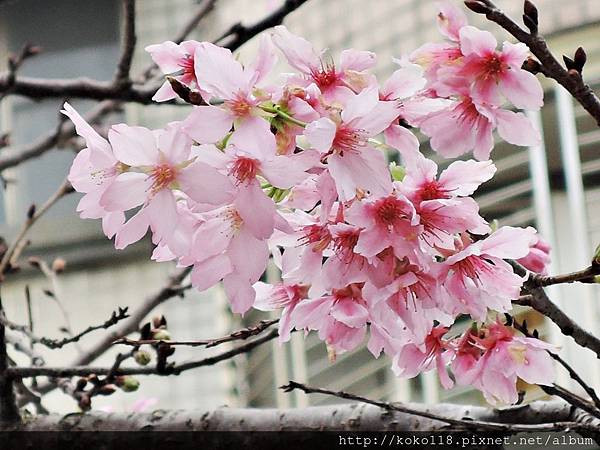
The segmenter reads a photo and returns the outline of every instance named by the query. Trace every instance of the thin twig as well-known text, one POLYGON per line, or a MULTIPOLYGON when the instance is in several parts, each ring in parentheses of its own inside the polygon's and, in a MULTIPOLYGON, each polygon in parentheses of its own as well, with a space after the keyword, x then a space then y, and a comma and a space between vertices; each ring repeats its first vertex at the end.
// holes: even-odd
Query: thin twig
POLYGON ((251 25, 247 26, 239 22, 234 25, 222 35, 218 38, 216 42, 226 40, 223 46, 232 50, 236 49, 261 32, 265 30, 276 26, 282 24, 285 17, 307 2, 307 0, 286 0, 281 6, 259 21, 251 25))
MULTIPOLYGON (((6 327, 0 322, 0 422, 5 423, 16 423, 20 422, 20 416, 15 395, 13 381, 8 374, 9 362, 7 351, 6 332, 6 327)), ((0 297, 0 315, 4 317, 4 311, 0 297)))
POLYGON ((114 79, 114 85, 117 87, 126 88, 131 85, 130 72, 137 40, 136 35, 136 4, 135 0, 122 0, 123 22, 123 29, 121 43, 121 53, 117 67, 117 70, 114 79))
POLYGON ((197 347, 202 346, 208 348, 217 346, 221 344, 238 340, 245 340, 251 337, 259 334, 273 325, 279 322, 279 319, 275 319, 271 320, 262 320, 257 325, 238 330, 226 336, 213 339, 190 341, 174 341, 150 339, 142 340, 135 340, 124 337, 115 341, 114 344, 120 344, 133 346, 150 345, 183 346, 197 347))
MULTIPOLYGON (((223 361, 230 359, 240 354, 246 353, 263 344, 270 341, 278 336, 277 330, 273 329, 268 333, 253 340, 249 341, 230 350, 210 357, 195 361, 167 366, 166 371, 160 371, 155 367, 144 367, 120 368, 113 374, 118 375, 178 375, 185 371, 205 366, 211 366, 223 361)), ((26 378, 36 376, 44 376, 54 378, 67 378, 76 376, 83 377, 91 375, 107 375, 111 372, 111 368, 87 366, 61 367, 45 367, 22 367, 8 368, 7 375, 14 378, 26 378)))
POLYGON ((288 384, 280 387, 285 392, 291 392, 296 389, 300 389, 307 394, 317 393, 336 397, 348 400, 357 401, 377 406, 388 411, 395 411, 403 413, 410 414, 446 423, 459 429, 510 432, 556 431, 561 430, 582 428, 587 429, 586 425, 581 424, 574 422, 559 422, 530 425, 512 424, 465 419, 455 419, 442 416, 436 414, 407 407, 400 403, 389 403, 371 399, 342 391, 335 391, 309 386, 290 380, 288 384))
POLYGON ((26 43, 18 54, 9 56, 8 65, 8 70, 0 82, 3 87, 0 91, 0 100, 2 100, 13 88, 15 84, 17 72, 26 59, 37 54, 40 50, 39 47, 32 46, 30 43, 26 43))
POLYGON ((564 335, 569 336, 578 344, 591 350, 600 358, 600 339, 584 329, 565 313, 555 304, 549 298, 543 288, 538 287, 530 280, 525 283, 524 288, 525 292, 531 295, 531 299, 528 305, 554 322, 559 328, 564 335))
POLYGON ((55 193, 43 204, 41 208, 37 209, 31 214, 27 218, 16 237, 0 261, 0 277, 2 277, 7 268, 9 263, 13 257, 13 255, 18 248, 30 229, 37 221, 43 215, 59 200, 66 194, 72 191, 72 188, 68 180, 64 180, 55 193))
POLYGON ((121 308, 119 307, 117 311, 113 311, 109 319, 98 325, 90 326, 79 333, 70 337, 61 339, 53 339, 45 337, 36 337, 30 327, 13 323, 9 321, 4 317, 0 317, 0 322, 8 328, 22 333, 29 337, 32 343, 39 343, 51 349, 57 349, 71 343, 77 342, 86 335, 94 331, 102 329, 107 329, 130 317, 127 312, 128 308, 121 308))
POLYGON ((549 276, 545 276, 537 274, 531 276, 533 283, 541 287, 559 284, 564 284, 576 282, 593 283, 595 275, 600 275, 600 265, 592 265, 583 270, 565 274, 549 276))
MULTIPOLYGON (((559 363, 568 372, 570 377, 579 384, 582 389, 590 396, 596 408, 596 412, 594 415, 600 414, 600 399, 597 395, 594 389, 585 382, 574 369, 571 365, 566 362, 561 356, 547 349, 549 356, 559 363)), ((513 327, 522 333, 527 337, 533 338, 537 338, 537 333, 535 330, 532 334, 527 327, 525 322, 519 323, 513 319, 513 327)), ((543 389, 545 387, 539 386, 543 389)), ((565 400, 569 401, 566 397, 565 400)))

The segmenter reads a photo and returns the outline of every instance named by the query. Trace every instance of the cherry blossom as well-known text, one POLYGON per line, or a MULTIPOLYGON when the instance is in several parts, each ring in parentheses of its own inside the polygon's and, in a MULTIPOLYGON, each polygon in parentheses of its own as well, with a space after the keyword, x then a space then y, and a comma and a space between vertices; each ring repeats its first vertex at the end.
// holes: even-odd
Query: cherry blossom
MULTIPOLYGON (((394 69, 380 80, 374 73, 376 54, 351 48, 341 52, 338 64, 325 52, 317 52, 309 42, 280 26, 262 37, 257 54, 246 64, 229 50, 208 42, 161 43, 146 48, 162 72, 201 94, 202 104, 189 107, 187 118, 155 130, 123 124, 112 125, 105 140, 67 103, 63 109, 87 145, 74 159, 68 179, 82 196, 77 208, 82 218, 102 219, 103 230, 119 250, 139 240, 150 230, 153 260, 191 268, 191 285, 201 292, 221 282, 233 312, 243 314, 252 309, 279 312, 279 343, 289 342, 293 331, 316 332, 331 356, 365 345, 374 357, 386 354, 396 375, 409 378, 436 369, 443 388, 466 384, 480 390, 490 403, 515 403, 518 399, 516 383, 552 384, 554 374, 549 352, 556 348, 528 335, 521 337, 513 326, 489 318, 499 313, 510 313, 526 278, 514 272, 511 260, 534 272, 545 273, 550 261, 549 246, 533 227, 491 226, 481 214, 474 193, 497 172, 491 159, 495 132, 508 143, 520 146, 536 145, 541 137, 521 109, 539 109, 544 99, 536 77, 520 68, 529 51, 521 44, 504 43, 500 50, 494 37, 467 24, 464 14, 449 2, 443 2, 437 20, 444 42, 428 43, 401 59, 393 59, 394 69), (283 73, 275 73, 276 52, 281 51, 290 67, 283 73), (416 137, 426 135, 435 154, 432 158, 416 137), (456 158, 472 151, 474 158, 440 163, 441 158, 456 158), (270 260, 280 276, 264 275, 270 260)), ((153 98, 162 101, 177 98, 168 80, 153 98)))

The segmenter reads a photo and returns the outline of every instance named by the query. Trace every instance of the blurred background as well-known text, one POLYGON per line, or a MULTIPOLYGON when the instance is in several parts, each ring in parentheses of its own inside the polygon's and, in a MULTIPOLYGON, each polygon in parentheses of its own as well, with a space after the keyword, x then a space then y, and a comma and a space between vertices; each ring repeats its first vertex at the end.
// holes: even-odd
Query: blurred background
MULTIPOLYGON (((526 149, 498 143, 492 155, 498 168, 495 178, 481 187, 476 196, 486 220, 497 219, 501 225, 535 226, 553 247, 553 274, 586 268, 600 237, 600 129, 561 87, 542 79, 546 92, 545 108, 530 115, 544 134, 544 146, 526 149)), ((308 397, 298 391, 287 395, 276 388, 291 379, 326 388, 341 389, 370 397, 404 401, 481 403, 481 394, 469 389, 442 390, 433 372, 411 380, 397 379, 390 370, 387 357, 373 358, 365 348, 338 356, 336 363, 329 362, 325 345, 315 337, 294 333, 291 343, 281 346, 274 342, 216 366, 198 369, 173 378, 143 377, 138 392, 94 398, 94 407, 128 411, 144 402, 160 408, 210 408, 218 406, 297 407, 334 401, 320 396, 308 397)), ((30 286, 35 333, 39 335, 62 337, 61 327, 69 326, 75 332, 106 320, 117 306, 135 307, 164 284, 174 265, 150 262, 151 246, 148 239, 119 252, 102 236, 100 222, 79 219, 75 212, 78 193, 65 198, 35 226, 27 253, 51 262, 59 256, 67 261, 66 270, 53 281, 26 266, 3 287, 3 301, 9 318, 18 323, 28 323, 24 286, 30 286), (51 288, 56 298, 43 294, 51 288)), ((37 0, 0 1, 0 64, 27 42, 43 47, 43 53, 26 61, 19 75, 47 78, 89 77, 110 81, 119 53, 120 6, 118 0, 56 0, 48 3, 37 0)), ((316 49, 329 48, 335 57, 344 47, 371 50, 378 54, 377 76, 386 77, 393 71, 392 57, 405 56, 424 42, 442 40, 434 24, 437 12, 435 0, 311 0, 286 19, 287 28, 313 42, 316 49)), ((555 54, 572 55, 580 44, 587 50, 588 62, 584 76, 593 85, 600 88, 600 11, 597 0, 537 0, 541 28, 555 54)), ((0 191, 0 235, 12 239, 31 203, 42 204, 64 179, 75 153, 68 145, 3 173, 8 185, 0 191)), ((166 316, 173 339, 198 339, 222 336, 239 327, 254 324, 263 317, 254 311, 243 318, 232 315, 221 289, 215 288, 203 293, 188 292, 184 299, 173 298, 155 311, 166 316)), ((198 2, 194 0, 138 0, 137 5, 138 44, 133 73, 151 62, 143 47, 170 39, 182 27, 198 2)), ((11 96, 0 102, 0 132, 11 132, 11 146, 0 151, 10 153, 56 127, 61 99, 38 102, 11 96)), ((254 23, 280 4, 279 0, 219 0, 191 37, 198 40, 213 40, 235 22, 254 23)), ((599 333, 597 291, 585 284, 551 287, 551 297, 589 331, 599 333)), ((592 386, 600 386, 600 365, 592 353, 576 347, 538 316, 524 309, 520 314, 546 338, 562 346, 564 355, 592 386)), ((107 125, 123 121, 156 128, 187 115, 188 107, 126 105, 122 114, 108 118, 107 125)), ((102 336, 100 330, 58 351, 40 351, 49 365, 65 365, 102 336)), ((44 400, 49 409, 67 412, 78 408, 73 400, 56 390, 44 400)), ((209 356, 210 350, 179 348, 174 357, 178 362, 209 356)), ((522 15, 520 0, 497 0, 497 4, 517 19, 522 15)), ((469 13, 470 22, 495 33, 501 41, 509 38, 498 28, 469 13)), ((241 48, 241 61, 250 61, 258 45, 255 39, 241 48)), ((111 366, 117 349, 113 349, 95 363, 111 366)), ((523 385, 527 400, 541 396, 541 391, 523 385)), ((73 100, 75 107, 84 112, 93 102, 73 100)), ((426 140, 421 135, 422 151, 430 155, 426 140)), ((561 374, 558 383, 569 386, 569 378, 561 374)), ((449 163, 431 155, 443 168, 449 163)), ((14 354, 21 363, 28 364, 27 358, 14 354)))

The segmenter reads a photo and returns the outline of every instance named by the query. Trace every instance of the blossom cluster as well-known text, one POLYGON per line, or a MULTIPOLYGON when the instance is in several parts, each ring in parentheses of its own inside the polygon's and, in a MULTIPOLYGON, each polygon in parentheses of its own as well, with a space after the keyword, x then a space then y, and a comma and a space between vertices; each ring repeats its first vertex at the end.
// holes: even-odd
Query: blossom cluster
POLYGON ((252 308, 281 311, 280 341, 289 341, 292 330, 315 330, 333 352, 350 351, 368 339, 368 348, 376 358, 383 352, 392 359, 395 373, 408 378, 436 367, 443 387, 466 383, 482 390, 489 402, 515 403, 517 377, 531 383, 549 384, 554 380, 548 344, 529 337, 519 337, 514 329, 490 317, 510 311, 524 281, 506 260, 518 260, 532 271, 545 271, 549 249, 533 228, 489 227, 471 194, 497 171, 490 159, 495 128, 502 139, 517 145, 535 145, 540 137, 525 115, 513 108, 539 109, 544 95, 536 77, 520 68, 529 54, 525 45, 505 42, 500 51, 492 34, 468 25, 461 11, 444 2, 437 20, 446 42, 425 45, 404 59, 394 61, 397 69, 383 82, 372 72, 377 56, 369 51, 344 50, 337 61, 280 25, 262 38, 255 61, 243 66, 230 51, 207 42, 162 43, 146 49, 162 71, 171 77, 153 96, 157 103, 178 98, 172 83, 185 85, 204 100, 184 119, 157 130, 123 124, 112 125, 105 140, 67 103, 64 110, 88 145, 75 158, 69 177, 75 189, 84 194, 78 206, 81 217, 102 219, 103 230, 119 250, 141 239, 150 230, 155 249, 152 258, 192 267, 191 282, 200 291, 222 282, 233 311, 242 314, 252 308), (445 158, 472 152, 476 159, 458 160, 439 173, 437 163, 421 154, 415 128, 429 137, 432 149, 445 158), (281 282, 272 285, 260 281, 270 259, 281 271, 281 282), (475 323, 462 334, 452 330, 457 318, 469 317, 475 323), (273 74, 280 54, 294 72, 273 74), (386 154, 399 156, 403 165, 388 164, 386 154))

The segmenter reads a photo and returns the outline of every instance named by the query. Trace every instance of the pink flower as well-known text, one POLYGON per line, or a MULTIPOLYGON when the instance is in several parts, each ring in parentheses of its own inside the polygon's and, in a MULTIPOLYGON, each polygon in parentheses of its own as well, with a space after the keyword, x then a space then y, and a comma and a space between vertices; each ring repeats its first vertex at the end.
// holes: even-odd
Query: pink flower
POLYGON ((400 189, 417 207, 424 201, 448 199, 472 195, 481 184, 491 179, 496 171, 495 166, 491 160, 478 162, 471 160, 454 162, 437 177, 438 168, 436 163, 420 154, 405 159, 407 171, 400 185, 400 189))
POLYGON ((207 212, 203 214, 204 221, 195 231, 191 250, 194 266, 191 277, 193 286, 202 291, 211 287, 221 280, 234 312, 244 313, 251 308, 255 300, 255 293, 253 286, 260 278, 266 267, 269 255, 267 240, 272 234, 276 223, 275 217, 276 213, 275 205, 271 199, 265 196, 260 187, 254 184, 239 186, 232 203, 207 212))
MULTIPOLYGON (((363 295, 369 300, 369 304, 372 310, 385 310, 384 316, 388 317, 393 316, 397 318, 402 325, 405 344, 408 341, 421 345, 433 328, 435 321, 448 326, 452 324, 452 318, 438 309, 443 293, 437 275, 439 271, 434 267, 425 272, 415 265, 411 265, 403 261, 397 260, 393 272, 392 281, 382 287, 378 288, 370 284, 366 284, 363 290, 363 295)), ((377 270, 383 270, 379 265, 377 270)))
MULTIPOLYGON (((197 89, 198 87, 194 69, 194 54, 197 47, 201 45, 199 42, 191 40, 179 44, 169 41, 159 44, 147 46, 145 50, 150 53, 153 60, 164 74, 169 74, 179 81, 183 84, 193 89, 197 89)), ((164 102, 178 97, 167 79, 151 99, 157 102, 164 102)))
MULTIPOLYGON (((420 101, 410 99, 419 91, 424 88, 426 81, 423 77, 423 71, 420 66, 399 60, 394 61, 402 66, 393 73, 391 77, 383 84, 379 94, 380 100, 388 101, 403 100, 399 108, 399 119, 405 119, 405 116, 410 116, 411 103, 415 103, 420 101)), ((405 127, 394 123, 385 130, 386 143, 403 153, 413 153, 419 150, 419 142, 415 135, 405 127)))
POLYGON ((422 132, 431 138, 430 143, 433 149, 446 158, 452 158, 457 157, 471 150, 477 160, 488 160, 493 146, 493 130, 497 128, 499 135, 506 141, 512 144, 522 146, 530 146, 538 144, 541 139, 539 131, 535 129, 528 118, 523 114, 475 103, 470 97, 465 97, 461 100, 453 102, 446 108, 428 115, 419 124, 422 132))
POLYGON ((337 350, 343 351, 355 348, 360 342, 365 334, 369 313, 362 295, 360 286, 354 284, 341 289, 334 289, 331 293, 318 298, 306 300, 299 303, 294 310, 293 321, 296 328, 311 329, 319 330, 319 335, 329 345, 337 350))
POLYGON ((406 256, 413 257, 418 246, 418 237, 420 233, 419 220, 413 205, 404 195, 395 192, 387 196, 355 202, 346 213, 346 218, 351 224, 363 228, 355 248, 356 252, 368 258, 372 258, 387 248, 392 247, 396 256, 401 259, 406 256))
POLYGON ((257 175, 265 179, 273 186, 282 189, 288 189, 301 183, 309 175, 306 171, 319 163, 317 153, 313 151, 306 151, 289 155, 277 155, 273 141, 271 146, 253 144, 247 141, 244 147, 233 144, 228 146, 222 151, 211 145, 202 145, 198 147, 197 154, 199 160, 227 175, 234 185, 247 185, 251 184, 258 185, 257 175))
POLYGON ((452 41, 459 41, 460 37, 459 36, 460 30, 467 25, 467 19, 462 10, 457 7, 451 2, 446 0, 438 3, 439 12, 437 18, 437 23, 439 31, 448 39, 452 41))
POLYGON ((516 261, 529 270, 541 274, 547 274, 551 260, 550 255, 551 245, 546 241, 536 232, 535 237, 535 242, 530 246, 530 250, 527 256, 516 261))
POLYGON ((108 211, 99 204, 104 192, 118 175, 125 169, 114 156, 110 143, 100 136, 79 114, 69 103, 65 103, 62 112, 72 120, 75 126, 77 134, 84 138, 87 146, 79 152, 73 162, 68 176, 68 180, 76 191, 84 194, 77 206, 81 218, 101 218, 104 234, 111 239, 125 222, 125 216, 122 211, 108 211))
POLYGON ((304 133, 311 145, 327 158, 327 167, 335 182, 340 201, 348 201, 355 197, 357 190, 368 192, 375 196, 387 195, 391 192, 392 185, 385 158, 382 152, 370 146, 369 139, 385 130, 398 115, 397 105, 393 102, 379 102, 377 88, 369 88, 350 99, 339 116, 324 117, 309 124, 304 133))
POLYGON ((533 229, 522 229, 504 226, 483 240, 468 244, 460 251, 447 258, 444 264, 448 274, 444 284, 449 294, 449 303, 446 308, 447 312, 454 315, 461 313, 470 314, 475 320, 484 321, 488 308, 500 312, 508 312, 511 308, 511 300, 517 298, 524 280, 513 272, 512 268, 504 259, 517 259, 526 255, 534 238, 533 229))
POLYGON ((396 375, 406 378, 412 378, 420 373, 436 368, 443 388, 450 389, 454 383, 449 377, 446 367, 452 356, 452 351, 449 351, 449 346, 442 338, 447 332, 449 328, 443 327, 437 327, 432 329, 426 338, 425 343, 421 346, 410 343, 404 346, 393 358, 392 369, 396 375))
POLYGON ((301 87, 306 87, 313 82, 318 87, 327 101, 342 101, 353 94, 361 91, 374 81, 373 77, 365 72, 375 65, 376 57, 374 53, 365 51, 358 51, 353 49, 345 50, 341 53, 339 70, 324 54, 319 55, 308 41, 291 33, 283 26, 276 26, 273 35, 273 42, 284 54, 289 64, 302 74, 302 78, 294 79, 301 87))
POLYGON ((229 141, 230 144, 245 143, 246 148, 252 143, 259 147, 263 145, 275 148, 275 138, 271 132, 269 123, 266 119, 266 114, 259 106, 263 101, 268 99, 270 94, 256 87, 266 75, 273 63, 269 46, 263 39, 256 67, 243 67, 233 56, 230 51, 207 42, 203 42, 196 48, 194 56, 195 64, 195 73, 199 86, 220 103, 215 106, 196 106, 183 123, 183 128, 190 137, 200 144, 211 144, 222 140, 234 124, 235 132, 229 141))
POLYGON ((279 342, 282 343, 290 340, 292 327, 292 316, 296 307, 299 303, 307 298, 308 290, 307 286, 297 285, 288 285, 281 283, 277 285, 270 285, 262 282, 258 282, 253 286, 256 292, 256 299, 253 307, 262 311, 271 311, 277 309, 282 309, 279 324, 279 342))
POLYGON ((483 103, 498 107, 503 104, 501 94, 505 97, 517 108, 536 110, 543 106, 543 91, 541 85, 535 75, 521 68, 529 53, 527 46, 523 43, 513 44, 509 42, 504 42, 502 52, 496 51, 497 41, 491 33, 479 30, 471 26, 466 26, 460 29, 460 46, 464 58, 461 65, 457 66, 456 75, 465 78, 471 84, 471 96, 476 103, 483 103))
POLYGON ((178 217, 174 189, 180 189, 197 202, 219 204, 231 199, 232 187, 226 176, 219 174, 216 170, 201 162, 195 162, 191 152, 191 142, 180 130, 178 124, 174 123, 166 129, 154 133, 150 130, 140 127, 130 127, 124 124, 113 126, 109 132, 109 137, 116 159, 128 169, 117 176, 103 193, 99 200, 99 204, 108 211, 121 212, 143 206, 117 233, 115 246, 120 249, 142 238, 150 226, 152 230, 154 243, 170 238, 177 223, 178 217))
POLYGON ((489 233, 489 227, 485 221, 479 214, 479 207, 473 199, 465 197, 474 192, 480 184, 490 179, 497 170, 491 161, 477 162, 472 160, 466 161, 457 161, 453 163, 437 177, 437 164, 418 153, 406 159, 407 174, 399 185, 399 189, 414 203, 423 231, 421 238, 431 247, 442 247, 448 249, 454 248, 454 235, 467 231, 477 234, 485 234, 489 233))
POLYGON ((474 386, 483 392, 487 401, 494 405, 500 402, 507 404, 512 404, 518 402, 518 393, 516 387, 517 377, 531 384, 551 385, 554 381, 555 373, 552 359, 548 352, 557 350, 554 346, 533 338, 515 336, 514 331, 498 321, 480 329, 478 333, 468 330, 459 342, 452 368, 458 384, 474 386))

